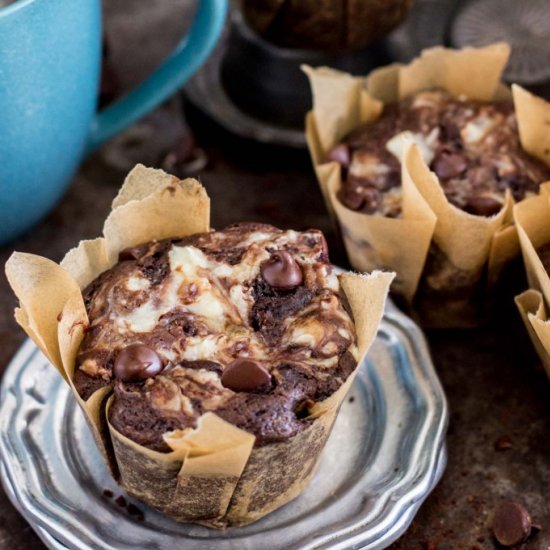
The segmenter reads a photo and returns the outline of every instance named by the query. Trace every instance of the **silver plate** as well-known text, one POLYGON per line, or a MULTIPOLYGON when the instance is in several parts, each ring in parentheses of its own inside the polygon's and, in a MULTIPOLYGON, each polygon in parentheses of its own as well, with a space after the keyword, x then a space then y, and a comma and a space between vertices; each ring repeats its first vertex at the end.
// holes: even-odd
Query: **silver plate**
POLYGON ((178 524, 134 501, 145 514, 145 520, 140 522, 102 494, 105 489, 121 494, 99 456, 81 413, 67 386, 30 341, 24 344, 5 372, 1 391, 0 426, 1 477, 8 496, 48 547, 58 549, 132 549, 139 548, 170 549, 181 547, 188 549, 252 549, 385 548, 404 532, 421 504, 440 478, 446 462, 444 439, 448 414, 444 394, 436 375, 422 334, 413 322, 390 305, 386 313, 376 340, 342 408, 313 482, 296 500, 252 525, 220 532, 198 526, 178 524))

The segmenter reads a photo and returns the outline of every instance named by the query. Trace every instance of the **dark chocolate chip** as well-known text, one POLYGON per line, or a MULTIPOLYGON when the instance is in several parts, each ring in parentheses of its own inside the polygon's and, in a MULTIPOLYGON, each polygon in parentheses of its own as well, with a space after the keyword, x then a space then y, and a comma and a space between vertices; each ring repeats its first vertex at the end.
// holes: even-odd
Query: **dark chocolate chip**
POLYGON ((127 503, 126 504, 126 499, 121 495, 115 499, 115 503, 119 506, 122 507, 126 507, 127 503))
POLYGON ((238 358, 226 367, 221 377, 221 381, 223 386, 236 392, 249 392, 264 389, 271 385, 271 374, 259 363, 251 359, 243 358, 238 358))
POLYGON ((297 287, 301 285, 303 281, 303 274, 301 268, 290 253, 286 251, 277 251, 272 254, 270 258, 261 264, 261 273, 263 278, 271 287, 281 289, 289 290, 297 287))
POLYGON ((113 498, 114 494, 111 490, 107 489, 106 488, 103 492, 103 495, 107 498, 113 498))
POLYGON ((488 217, 497 214, 501 209, 504 204, 492 197, 480 195, 474 196, 469 199, 464 208, 465 211, 471 214, 488 217))
POLYGON ((461 137, 460 135, 460 131, 458 127, 455 123, 448 120, 444 120, 442 124, 440 124, 441 139, 448 142, 454 142, 459 141, 461 137))
POLYGON ((365 203, 365 196, 361 193, 359 193, 355 190, 345 190, 342 194, 342 201, 344 205, 348 208, 352 210, 359 211, 364 207, 365 203))
POLYGON ((493 523, 493 532, 495 537, 500 544, 507 547, 511 547, 524 542, 529 536, 531 532, 531 518, 526 508, 517 502, 509 501, 501 504, 496 511, 493 523))
POLYGON ((538 190, 538 186, 536 182, 532 180, 529 176, 521 174, 511 174, 501 178, 500 183, 500 187, 509 188, 515 201, 519 201, 524 200, 527 191, 535 192, 538 190))
POLYGON ((466 158, 461 154, 449 151, 442 151, 437 154, 432 163, 432 168, 441 180, 447 180, 461 175, 466 170, 468 163, 466 158))
POLYGON ((339 144, 329 151, 326 157, 326 161, 333 161, 337 162, 343 166, 348 167, 350 163, 351 159, 350 150, 348 144, 339 144))
POLYGON ((152 349, 142 344, 131 344, 118 353, 115 361, 113 371, 116 378, 125 382, 134 382, 141 381, 154 376, 163 370, 163 365, 161 360, 157 353, 152 349))

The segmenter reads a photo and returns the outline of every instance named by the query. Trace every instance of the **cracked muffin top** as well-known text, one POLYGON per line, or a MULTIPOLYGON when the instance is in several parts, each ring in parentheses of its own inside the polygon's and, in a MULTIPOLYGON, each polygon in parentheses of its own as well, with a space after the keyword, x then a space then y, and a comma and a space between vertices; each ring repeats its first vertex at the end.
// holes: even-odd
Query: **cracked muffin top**
POLYGON ((550 178, 550 171, 546 165, 526 153, 521 147, 513 102, 481 102, 453 96, 441 90, 420 92, 396 103, 387 105, 378 121, 360 126, 329 152, 326 159, 339 162, 343 169, 343 183, 339 198, 344 205, 353 210, 390 217, 401 217, 401 171, 400 164, 408 144, 412 142, 417 144, 426 163, 437 176, 448 200, 457 207, 471 214, 489 216, 496 214, 504 204, 505 194, 509 189, 516 202, 537 193, 539 185, 550 178))

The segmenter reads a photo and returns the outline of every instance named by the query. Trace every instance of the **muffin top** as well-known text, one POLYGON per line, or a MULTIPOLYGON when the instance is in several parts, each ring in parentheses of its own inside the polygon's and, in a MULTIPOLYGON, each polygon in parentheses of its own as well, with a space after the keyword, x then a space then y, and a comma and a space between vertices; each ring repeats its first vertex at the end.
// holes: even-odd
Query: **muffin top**
POLYGON ((339 198, 344 205, 353 210, 390 217, 399 217, 401 213, 401 184, 400 163, 409 142, 415 142, 430 169, 435 172, 450 203, 471 214, 490 216, 496 214, 503 206, 506 189, 510 190, 515 200, 519 201, 537 192, 539 184, 550 178, 550 170, 543 163, 531 157, 521 148, 513 102, 486 102, 472 101, 462 97, 457 98, 441 90, 419 92, 399 102, 388 105, 379 120, 356 129, 328 154, 327 159, 339 161, 343 168, 343 183, 339 198))
POLYGON ((329 261, 326 242, 320 230, 285 231, 263 224, 235 224, 225 229, 178 239, 151 242, 122 251, 117 264, 94 280, 83 292, 90 323, 77 356, 74 383, 83 400, 105 385, 114 387, 114 399, 109 410, 109 421, 120 433, 142 445, 160 451, 169 450, 162 437, 166 432, 195 428, 198 417, 209 411, 256 436, 256 445, 289 438, 309 425, 308 411, 314 402, 323 400, 339 388, 356 366, 355 331, 336 275, 329 261))

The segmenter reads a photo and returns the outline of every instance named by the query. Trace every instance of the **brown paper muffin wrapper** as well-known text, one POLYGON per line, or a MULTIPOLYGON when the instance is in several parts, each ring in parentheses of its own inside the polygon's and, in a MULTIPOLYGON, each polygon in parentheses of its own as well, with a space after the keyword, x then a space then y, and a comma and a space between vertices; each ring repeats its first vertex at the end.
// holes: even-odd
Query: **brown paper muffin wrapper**
POLYGON ((515 297, 515 301, 534 346, 550 378, 550 321, 547 313, 550 302, 550 278, 537 252, 540 247, 550 242, 550 182, 541 186, 539 195, 521 202, 514 207, 514 216, 516 224, 528 281, 530 289, 515 297))
MULTIPOLYGON (((218 528, 250 523, 293 499, 303 490, 312 476, 340 405, 354 378, 354 372, 342 387, 326 400, 315 404, 310 411, 310 424, 303 432, 285 441, 254 448, 255 437, 223 420, 214 413, 206 413, 199 419, 197 428, 171 432, 164 437, 172 452, 161 453, 142 447, 119 433, 108 423, 107 412, 112 399, 111 388, 101 388, 85 402, 80 398, 72 383, 77 353, 89 322, 81 292, 97 276, 114 265, 122 249, 156 239, 185 236, 209 230, 209 199, 203 187, 193 179, 181 181, 163 172, 138 165, 128 176, 104 225, 103 238, 82 242, 68 253, 59 265, 45 258, 15 252, 6 264, 7 277, 20 303, 15 318, 69 384, 86 417, 95 440, 115 476, 128 493, 178 521, 198 523, 218 528)), ((355 319, 359 363, 365 355, 375 336, 393 274, 377 272, 370 275, 342 274, 340 280, 355 319)))
POLYGON ((402 165, 403 209, 402 218, 388 218, 351 211, 337 199, 342 185, 340 167, 337 162, 325 163, 327 152, 359 125, 374 121, 381 115, 384 106, 422 90, 441 88, 453 95, 488 101, 512 97, 515 105, 521 142, 524 149, 550 166, 550 134, 540 120, 550 119, 550 104, 516 86, 511 91, 499 80, 509 56, 509 45, 500 43, 477 49, 450 50, 438 47, 423 51, 421 56, 407 65, 394 64, 374 71, 366 78, 355 77, 327 68, 304 67, 312 88, 313 108, 306 118, 306 131, 309 148, 323 195, 330 215, 338 222, 350 262, 357 269, 389 268, 397 274, 392 290, 415 308, 425 325, 434 327, 475 326, 480 320, 481 308, 505 265, 519 253, 517 233, 513 225, 513 198, 507 194, 502 211, 490 218, 469 214, 448 203, 436 175, 429 170, 415 145, 411 145, 405 154, 402 165))

